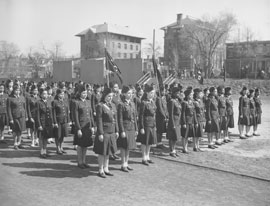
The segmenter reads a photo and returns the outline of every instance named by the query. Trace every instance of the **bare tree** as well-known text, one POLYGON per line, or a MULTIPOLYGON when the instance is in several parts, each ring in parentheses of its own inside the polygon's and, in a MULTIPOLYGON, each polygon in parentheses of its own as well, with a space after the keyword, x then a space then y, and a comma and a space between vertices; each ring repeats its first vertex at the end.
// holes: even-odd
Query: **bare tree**
POLYGON ((205 77, 210 77, 213 66, 212 64, 213 60, 214 52, 215 54, 217 48, 223 44, 225 44, 225 42, 228 37, 230 30, 235 26, 237 22, 235 16, 230 13, 221 13, 219 16, 212 19, 205 17, 202 19, 195 20, 195 22, 191 24, 185 24, 185 30, 187 33, 188 37, 194 41, 199 51, 204 67, 205 77))
POLYGON ((0 59, 3 59, 4 61, 4 68, 8 69, 7 68, 8 66, 11 59, 11 58, 16 57, 19 53, 19 49, 17 45, 13 43, 10 43, 6 41, 0 41, 0 59))

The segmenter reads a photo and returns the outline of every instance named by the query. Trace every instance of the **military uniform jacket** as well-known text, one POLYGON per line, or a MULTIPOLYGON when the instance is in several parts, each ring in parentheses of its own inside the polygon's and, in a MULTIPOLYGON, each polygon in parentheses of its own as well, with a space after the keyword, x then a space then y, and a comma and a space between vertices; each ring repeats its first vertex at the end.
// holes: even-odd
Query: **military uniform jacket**
POLYGON ((254 97, 255 105, 257 113, 260 114, 262 113, 262 110, 261 105, 262 107, 261 99, 258 97, 254 97))
POLYGON ((226 98, 226 109, 227 115, 231 115, 230 116, 234 114, 233 107, 233 101, 231 97, 229 96, 227 97, 226 98))
POLYGON ((4 93, 2 94, 4 95, 0 95, 0 114, 6 114, 7 112, 7 103, 8 95, 4 93))
POLYGON ((256 109, 256 105, 254 99, 255 98, 250 98, 249 104, 250 110, 250 114, 252 115, 256 115, 257 114, 256 109))
POLYGON ((101 94, 94 93, 92 96, 91 101, 91 103, 93 114, 96 113, 96 108, 97 106, 100 102, 101 98, 101 94))
POLYGON ((31 95, 27 97, 26 98, 26 105, 27 115, 29 119, 32 118, 35 120, 36 120, 37 114, 37 102, 41 99, 38 97, 35 98, 35 97, 31 95))
POLYGON ((27 115, 26 112, 26 102, 24 97, 22 96, 16 97, 13 95, 7 99, 7 110, 9 121, 13 120, 14 119, 24 117, 25 119, 27 115))
POLYGON ((249 114, 249 105, 250 107, 249 102, 250 102, 249 98, 245 97, 246 96, 241 96, 239 99, 239 116, 244 115, 244 116, 248 116, 249 114))
POLYGON ((201 99, 198 99, 194 100, 195 111, 196 113, 197 121, 200 122, 204 122, 206 121, 205 116, 205 106, 202 100, 201 99))
POLYGON ((157 117, 157 122, 159 118, 166 119, 168 119, 169 116, 168 111, 166 97, 164 96, 162 97, 157 97, 156 102, 157 109, 156 113, 157 117))
POLYGON ((100 135, 104 134, 105 133, 115 133, 119 131, 118 125, 117 112, 116 106, 112 103, 109 105, 106 103, 100 102, 97 107, 97 117, 96 115, 97 121, 97 134, 100 135))
POLYGON ((182 108, 181 103, 177 100, 179 99, 175 99, 171 98, 169 101, 168 106, 169 118, 168 125, 168 129, 173 128, 177 127, 175 126, 180 126, 181 124, 181 120, 182 108))
POLYGON ((218 99, 218 103, 219 115, 222 116, 226 116, 227 115, 226 112, 226 98, 223 96, 219 96, 218 99))
POLYGON ((115 94, 114 94, 112 99, 112 103, 114 103, 116 107, 116 109, 121 102, 122 102, 121 99, 121 95, 117 93, 115 94))
POLYGON ((57 99, 53 100, 55 101, 52 101, 52 107, 53 123, 56 124, 62 124, 70 122, 70 118, 69 114, 70 112, 69 108, 69 104, 63 100, 61 101, 57 99))
POLYGON ((154 101, 147 100, 143 100, 141 103, 139 115, 139 128, 142 129, 145 127, 155 127, 156 125, 156 117, 155 119, 156 113, 156 106, 154 101))
POLYGON ((195 108, 194 104, 192 100, 188 101, 183 101, 182 106, 182 110, 181 121, 182 125, 186 125, 190 124, 193 125, 198 123, 197 120, 195 108))
POLYGON ((139 116, 139 112, 141 103, 141 97, 136 96, 135 95, 134 100, 136 110, 137 120, 139 116))
POLYGON ((50 99, 45 100, 45 101, 41 99, 42 100, 37 101, 37 126, 40 127, 40 126, 44 128, 47 127, 52 127, 53 122, 52 117, 52 103, 50 99))
POLYGON ((219 118, 218 103, 217 99, 213 96, 212 96, 208 98, 206 105, 206 120, 208 121, 212 121, 212 119, 217 119, 219 118))
POLYGON ((126 100, 118 105, 118 110, 117 112, 118 116, 118 120, 119 132, 122 132, 134 130, 136 131, 138 130, 136 118, 136 113, 135 104, 131 101, 128 103, 126 100))
POLYGON ((83 127, 89 123, 90 123, 90 128, 94 127, 95 125, 94 123, 92 110, 91 106, 91 102, 88 100, 83 100, 79 99, 75 101, 74 102, 74 107, 73 105, 74 114, 74 118, 75 126, 77 130, 81 130, 83 127))

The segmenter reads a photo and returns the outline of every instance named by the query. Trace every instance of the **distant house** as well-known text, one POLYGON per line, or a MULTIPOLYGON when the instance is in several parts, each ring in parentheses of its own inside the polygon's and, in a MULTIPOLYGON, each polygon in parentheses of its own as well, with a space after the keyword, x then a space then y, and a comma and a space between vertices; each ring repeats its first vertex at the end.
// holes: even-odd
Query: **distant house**
POLYGON ((144 38, 134 32, 131 31, 129 27, 125 26, 120 26, 112 24, 105 23, 103 24, 95 25, 75 35, 76 36, 80 37, 81 41, 81 57, 86 59, 91 58, 97 58, 104 57, 104 49, 105 47, 114 59, 128 59, 141 58, 141 42, 144 38))
POLYGON ((255 78, 260 77, 261 72, 270 75, 270 41, 252 41, 248 42, 228 43, 226 45, 226 71, 230 77, 243 78, 250 77, 255 78))

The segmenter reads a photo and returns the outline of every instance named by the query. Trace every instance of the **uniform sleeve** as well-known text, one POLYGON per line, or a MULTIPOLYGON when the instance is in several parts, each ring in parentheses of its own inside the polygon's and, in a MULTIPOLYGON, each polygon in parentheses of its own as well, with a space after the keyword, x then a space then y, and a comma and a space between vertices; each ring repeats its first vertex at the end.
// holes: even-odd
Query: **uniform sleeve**
POLYGON ((145 106, 146 106, 144 102, 142 101, 140 105, 139 120, 139 127, 140 129, 144 129, 144 116, 145 106))
POLYGON ((11 111, 11 103, 10 105, 11 100, 9 97, 7 100, 7 113, 9 121, 12 121, 13 119, 11 111))
POLYGON ((166 119, 166 114, 163 108, 162 104, 162 100, 159 96, 156 101, 157 111, 159 111, 163 118, 166 119))
POLYGON ((243 115, 243 97, 240 97, 239 100, 239 116, 243 115))
POLYGON ((210 108, 210 100, 209 98, 206 102, 205 106, 206 110, 206 119, 207 121, 211 121, 210 108))
MULTIPOLYGON (((115 118, 116 116, 115 127, 115 132, 119 132, 118 121, 118 113, 116 107, 116 103, 115 105, 115 109, 116 113, 115 118)), ((118 103, 118 105, 119 105, 119 104, 118 103)))
POLYGON ((182 106, 181 121, 182 125, 186 125, 186 113, 185 115, 186 111, 186 103, 184 102, 183 101, 182 106))
POLYGON ((40 115, 40 104, 38 101, 37 106, 37 124, 39 128, 41 126, 40 115))
POLYGON ((172 122, 172 127, 175 128, 175 124, 173 116, 174 106, 174 104, 173 100, 170 100, 168 106, 169 117, 169 121, 172 122))
POLYGON ((52 101, 52 118, 53 124, 57 124, 56 113, 56 102, 54 101, 52 101))
POLYGON ((102 115, 103 109, 101 104, 98 104, 96 108, 96 113, 97 111, 96 116, 97 131, 98 135, 103 135, 104 133, 103 128, 103 124, 102 115))
POLYGON ((26 97, 26 109, 27 115, 26 118, 27 116, 30 120, 32 117, 30 109, 30 98, 28 97, 26 97))
POLYGON ((120 104, 119 103, 117 111, 118 121, 119 132, 122 133, 120 132, 124 132, 123 119, 123 106, 124 105, 120 104))
POLYGON ((81 130, 81 127, 79 121, 79 112, 78 111, 79 107, 78 102, 75 102, 74 107, 74 118, 75 126, 77 130, 81 130))

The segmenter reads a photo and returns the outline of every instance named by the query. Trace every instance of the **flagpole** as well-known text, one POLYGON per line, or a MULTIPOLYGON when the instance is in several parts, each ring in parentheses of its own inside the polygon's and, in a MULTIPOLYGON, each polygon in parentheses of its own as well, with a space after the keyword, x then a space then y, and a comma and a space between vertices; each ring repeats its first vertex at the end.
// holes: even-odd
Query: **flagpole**
POLYGON ((106 34, 104 35, 106 35, 104 40, 105 44, 104 42, 105 55, 105 59, 106 63, 105 61, 106 69, 106 75, 107 85, 109 88, 110 77, 109 76, 110 74, 107 67, 108 65, 108 61, 106 57, 107 45, 108 36, 106 31, 106 34))
MULTIPOLYGON (((152 58, 154 62, 155 60, 155 29, 153 29, 153 55, 152 58)), ((157 75, 158 74, 154 71, 155 76, 157 84, 157 88, 159 93, 159 95, 161 98, 161 94, 160 87, 157 75)))

